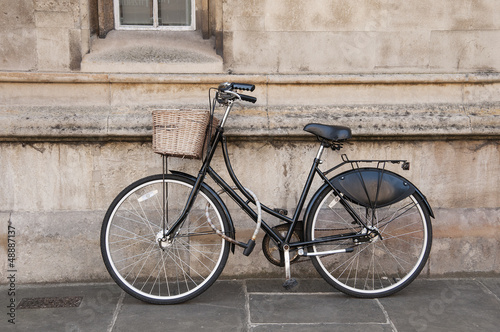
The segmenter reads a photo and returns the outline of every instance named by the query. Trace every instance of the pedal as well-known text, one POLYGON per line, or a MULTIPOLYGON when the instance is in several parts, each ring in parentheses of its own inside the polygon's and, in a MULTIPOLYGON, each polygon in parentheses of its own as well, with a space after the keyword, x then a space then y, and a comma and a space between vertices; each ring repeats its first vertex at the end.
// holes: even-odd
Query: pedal
POLYGON ((297 280, 293 278, 290 278, 285 281, 282 286, 287 290, 290 290, 297 286, 298 284, 297 280))

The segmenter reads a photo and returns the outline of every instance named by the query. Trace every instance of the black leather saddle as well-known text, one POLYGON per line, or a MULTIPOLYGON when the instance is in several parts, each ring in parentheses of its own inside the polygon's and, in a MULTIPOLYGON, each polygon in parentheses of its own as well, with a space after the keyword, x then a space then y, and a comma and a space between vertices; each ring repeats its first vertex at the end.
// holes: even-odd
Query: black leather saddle
POLYGON ((331 141, 343 141, 351 138, 352 136, 351 129, 347 127, 339 126, 326 125, 322 124, 312 123, 305 125, 304 130, 317 136, 320 138, 325 139, 331 141))

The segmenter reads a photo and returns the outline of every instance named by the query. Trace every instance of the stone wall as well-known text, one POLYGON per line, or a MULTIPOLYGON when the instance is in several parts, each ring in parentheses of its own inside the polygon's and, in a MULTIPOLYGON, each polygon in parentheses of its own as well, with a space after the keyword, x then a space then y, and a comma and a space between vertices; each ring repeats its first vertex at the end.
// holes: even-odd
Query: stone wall
MULTIPOLYGON (((99 240, 100 225, 106 209, 112 200, 125 186, 144 176, 161 172, 161 159, 153 153, 149 142, 50 143, 46 142, 18 143, 0 143, 2 161, 0 170, 4 178, 1 187, 3 197, 0 216, 4 227, 9 220, 16 229, 18 279, 23 282, 39 282, 93 280, 106 280, 108 276, 100 259, 99 240)), ((399 141, 384 140, 380 141, 358 141, 344 150, 351 158, 408 158, 412 163, 411 170, 402 174, 417 185, 426 195, 435 212, 433 250, 424 274, 433 277, 444 275, 469 276, 498 274, 500 219, 498 177, 500 158, 498 142, 485 140, 461 141, 439 141, 429 140, 399 141)), ((229 146, 235 170, 241 177, 241 181, 255 192, 261 200, 270 206, 292 210, 297 201, 311 161, 317 151, 314 140, 290 140, 232 141, 229 146), (248 173, 249 168, 257 171, 248 173)), ((243 257, 240 248, 231 257, 224 275, 234 277, 251 275, 281 277, 283 271, 269 264, 260 252, 260 244, 251 256, 243 257)), ((251 234, 252 222, 234 211, 233 217, 236 223, 238 240, 246 242, 251 234)), ((195 174, 199 163, 177 160, 170 161, 171 168, 195 174)), ((339 155, 328 151, 325 156, 325 168, 339 161, 339 155)), ((294 272, 307 272, 312 276, 310 263, 294 265, 294 272)), ((220 155, 214 163, 217 170, 224 164, 220 155)), ((278 221, 266 219, 274 226, 278 221)))
MULTIPOLYGON (((204 39, 215 35, 217 51, 223 50, 225 70, 236 73, 330 74, 349 73, 423 73, 498 72, 500 65, 498 54, 500 50, 500 16, 496 0, 449 0, 438 2, 427 0, 405 3, 394 0, 372 1, 318 0, 313 4, 299 0, 211 0, 197 1, 199 31, 203 30, 204 39)), ((3 11, 0 25, 4 32, 0 38, 3 59, 0 65, 0 70, 37 71, 62 71, 79 70, 80 59, 90 50, 90 33, 97 31, 99 27, 107 32, 112 26, 112 1, 76 0, 23 0, 15 1, 1 0, 3 11)))
POLYGON ((224 2, 224 55, 227 68, 236 73, 351 73, 355 72, 370 73, 439 73, 481 71, 499 71, 500 59, 497 55, 500 50, 500 17, 497 0, 421 1, 405 2, 394 0, 375 1, 371 0, 350 1, 346 0, 318 0, 313 3, 299 0, 230 0, 224 2))
POLYGON ((2 8, 2 18, 0 25, 3 32, 0 37, 0 44, 2 59, 0 63, 0 70, 11 71, 43 71, 47 72, 78 70, 83 56, 89 49, 90 36, 89 5, 88 0, 42 0, 38 1, 26 0, 18 0, 14 1, 2 0, 0 4, 2 8))
MULTIPOLYGON (((500 151, 498 142, 499 114, 499 75, 403 76, 344 75, 340 76, 228 76, 188 75, 182 76, 78 74, 38 74, 4 73, 0 85, 3 91, 1 113, 0 173, 5 177, 0 185, 2 220, 4 225, 10 220, 18 230, 20 278, 23 282, 91 280, 105 280, 107 276, 99 257, 99 227, 107 206, 126 185, 144 176, 160 172, 160 158, 151 151, 151 110, 157 108, 206 107, 207 88, 219 82, 234 79, 258 84, 255 93, 259 100, 256 106, 236 107, 228 124, 228 132, 235 169, 242 181, 270 206, 292 209, 298 198, 304 176, 316 151, 314 139, 302 131, 303 124, 313 121, 352 126, 355 140, 343 150, 352 158, 406 158, 412 162, 411 170, 403 173, 426 194, 436 214, 434 245, 426 274, 431 276, 498 274, 498 235, 500 196, 499 192, 500 151), (486 102, 479 104, 468 102, 470 96, 481 96, 486 102), (387 104, 376 104, 383 99, 387 104)), ((247 259, 233 258, 225 272, 226 276, 281 276, 282 271, 269 264, 258 251, 247 259)), ((170 167, 196 175, 200 162, 172 159, 170 167)), ((240 240, 244 240, 254 224, 235 213, 240 240)), ((324 159, 327 166, 340 159, 330 151, 324 159)), ((309 263, 295 265, 294 269, 312 274, 309 263)), ((219 154, 213 163, 217 169, 224 165, 219 154)))
MULTIPOLYGON (((197 1, 211 12, 209 29, 213 39, 203 41, 201 31, 183 35, 153 32, 140 43, 161 43, 161 50, 171 48, 207 53, 212 45, 223 53, 211 50, 217 65, 205 70, 199 62, 168 63, 116 60, 88 65, 108 48, 120 53, 120 39, 111 33, 105 40, 89 34, 98 32, 97 0, 1 1, 0 28, 0 127, 0 245, 5 249, 8 221, 17 228, 19 282, 110 280, 99 257, 99 228, 106 209, 117 193, 134 180, 161 171, 160 158, 151 151, 151 110, 159 108, 207 108, 208 88, 226 80, 256 83, 257 104, 236 107, 228 124, 229 148, 241 180, 271 206, 292 209, 300 193, 304 173, 316 151, 315 140, 301 130, 309 121, 351 126, 355 143, 342 150, 352 158, 407 158, 413 166, 404 174, 426 194, 435 212, 433 252, 425 272, 426 276, 499 274, 500 172, 500 117, 499 8, 495 0, 471 1, 416 2, 319 0, 313 4, 303 1, 257 0, 197 1), (175 64, 176 74, 170 73, 175 64)), ((282 276, 283 271, 269 264, 258 251, 245 259, 238 250, 225 271, 225 276, 282 276)), ((176 159, 170 162, 171 168, 195 174, 200 163, 176 159)), ((242 242, 253 226, 252 221, 237 215, 238 234, 242 242)), ((308 263, 294 264, 294 270, 316 276, 308 263)), ((329 166, 339 160, 336 154, 328 151, 324 163, 329 166)), ((219 154, 213 164, 219 168, 224 164, 219 154)), ((6 272, 6 260, 1 260, 0 273, 6 272)))

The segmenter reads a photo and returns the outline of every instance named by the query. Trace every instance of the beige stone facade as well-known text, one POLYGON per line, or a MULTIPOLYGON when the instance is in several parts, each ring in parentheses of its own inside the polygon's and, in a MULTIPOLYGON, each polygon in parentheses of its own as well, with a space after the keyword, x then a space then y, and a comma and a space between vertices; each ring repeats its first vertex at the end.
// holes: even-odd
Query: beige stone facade
MULTIPOLYGON (((125 186, 141 177, 161 172, 161 159, 151 151, 151 110, 158 108, 208 108, 208 89, 228 80, 255 83, 257 104, 236 107, 228 124, 229 146, 235 169, 242 181, 268 205, 290 209, 294 208, 316 147, 315 140, 301 129, 311 121, 351 126, 355 139, 342 150, 352 158, 403 158, 411 161, 411 170, 402 173, 426 195, 435 212, 433 248, 425 276, 500 274, 500 5, 497 0, 422 1, 266 0, 196 0, 196 31, 114 31, 113 0, 0 0, 0 209, 0 245, 5 253, 8 222, 16 227, 18 282, 109 280, 100 256, 99 241, 100 224, 108 205, 125 186)), ((231 256, 225 276, 281 276, 284 271, 271 265, 257 249, 250 257, 231 256)), ((195 174, 200 162, 171 159, 171 168, 195 174)), ((235 213, 236 225, 243 242, 253 223, 235 213)), ((294 264, 293 270, 315 276, 309 263, 294 264)), ((340 157, 330 150, 325 157, 325 165, 333 165, 340 157)), ((219 154, 213 164, 220 169, 224 162, 219 154)), ((8 269, 4 258, 0 263, 1 276, 8 269)))

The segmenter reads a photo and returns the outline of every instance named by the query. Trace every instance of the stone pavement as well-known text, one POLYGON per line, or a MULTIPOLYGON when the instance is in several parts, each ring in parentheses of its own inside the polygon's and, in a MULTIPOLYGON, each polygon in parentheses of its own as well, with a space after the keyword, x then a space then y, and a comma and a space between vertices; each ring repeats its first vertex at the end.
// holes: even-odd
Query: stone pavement
POLYGON ((113 283, 90 284, 16 285, 16 295, 15 324, 9 323, 9 306, 8 286, 0 285, 0 302, 2 310, 0 331, 214 331, 316 331, 498 331, 500 324, 500 279, 487 278, 467 279, 427 279, 419 278, 404 290, 390 297, 378 299, 358 299, 350 297, 336 291, 321 279, 299 280, 299 286, 292 291, 286 291, 281 287, 282 279, 221 280, 200 296, 186 303, 168 306, 146 304, 127 295, 113 283), (78 307, 38 308, 20 308, 19 303, 22 299, 56 297, 65 305, 78 305, 78 307))

